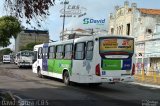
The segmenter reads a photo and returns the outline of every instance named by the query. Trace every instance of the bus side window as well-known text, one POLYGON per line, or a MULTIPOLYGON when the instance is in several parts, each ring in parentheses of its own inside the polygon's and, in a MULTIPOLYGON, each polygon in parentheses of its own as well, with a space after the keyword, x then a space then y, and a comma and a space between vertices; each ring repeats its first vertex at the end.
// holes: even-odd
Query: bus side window
POLYGON ((39 48, 38 51, 38 59, 42 59, 42 48, 39 48))
POLYGON ((49 47, 49 51, 48 58, 50 59, 54 59, 55 57, 55 51, 54 53, 55 49, 55 46, 51 46, 49 47))
POLYGON ((93 41, 89 41, 87 42, 86 55, 86 59, 88 60, 92 60, 93 56, 93 47, 94 47, 93 43, 94 45, 93 41))
POLYGON ((72 57, 72 44, 66 44, 64 47, 64 59, 71 59, 72 57))
POLYGON ((56 46, 56 59, 62 59, 63 57, 63 45, 60 45, 56 46))
POLYGON ((43 48, 42 52, 43 50, 43 57, 41 58, 46 59, 48 58, 48 48, 43 48))
POLYGON ((85 44, 86 43, 83 42, 75 44, 75 50, 74 59, 79 60, 83 60, 85 57, 85 44))

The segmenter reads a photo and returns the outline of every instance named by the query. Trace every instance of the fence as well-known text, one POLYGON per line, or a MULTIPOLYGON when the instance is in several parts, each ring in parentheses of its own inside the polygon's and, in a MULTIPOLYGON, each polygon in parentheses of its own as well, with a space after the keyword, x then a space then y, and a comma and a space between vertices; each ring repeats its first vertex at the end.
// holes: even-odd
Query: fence
POLYGON ((148 71, 145 73, 143 69, 141 72, 141 73, 134 74, 136 75, 134 76, 136 81, 144 83, 156 84, 160 85, 160 72, 152 71, 148 71))

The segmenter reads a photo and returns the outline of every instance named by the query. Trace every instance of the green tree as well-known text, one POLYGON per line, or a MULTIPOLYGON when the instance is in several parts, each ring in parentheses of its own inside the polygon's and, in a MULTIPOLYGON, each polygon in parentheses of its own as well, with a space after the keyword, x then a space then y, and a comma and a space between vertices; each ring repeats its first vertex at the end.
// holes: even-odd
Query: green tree
POLYGON ((34 18, 35 20, 36 18, 38 25, 40 22, 40 21, 44 20, 45 17, 49 15, 49 8, 54 5, 55 0, 5 0, 4 7, 5 7, 7 12, 11 12, 16 14, 14 15, 19 18, 23 18, 25 17, 27 18, 26 23, 30 24, 30 20, 34 18))
POLYGON ((9 16, 4 16, 0 17, 0 46, 5 47, 9 45, 10 44, 10 40, 8 40, 12 37, 14 37, 16 40, 17 35, 21 30, 21 25, 19 21, 17 21, 19 20, 15 18, 17 17, 9 16))
POLYGON ((42 44, 42 42, 36 42, 38 43, 33 42, 31 43, 29 43, 25 46, 20 49, 21 51, 24 50, 31 50, 32 51, 34 46, 38 44, 42 44))
POLYGON ((4 58, 3 57, 3 55, 7 55, 13 52, 10 48, 6 48, 1 50, 0 51, 0 59, 4 58))

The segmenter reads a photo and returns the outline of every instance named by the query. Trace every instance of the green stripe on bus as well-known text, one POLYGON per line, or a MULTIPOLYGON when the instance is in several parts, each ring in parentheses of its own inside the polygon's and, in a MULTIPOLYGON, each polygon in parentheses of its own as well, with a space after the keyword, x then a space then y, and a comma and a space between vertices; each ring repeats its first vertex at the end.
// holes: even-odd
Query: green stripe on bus
POLYGON ((62 74, 63 70, 65 69, 69 70, 70 74, 71 72, 71 60, 64 60, 52 59, 48 59, 48 71, 51 72, 62 74))
POLYGON ((108 70, 121 70, 121 60, 110 60, 104 59, 106 60, 102 60, 102 69, 107 71, 108 70))

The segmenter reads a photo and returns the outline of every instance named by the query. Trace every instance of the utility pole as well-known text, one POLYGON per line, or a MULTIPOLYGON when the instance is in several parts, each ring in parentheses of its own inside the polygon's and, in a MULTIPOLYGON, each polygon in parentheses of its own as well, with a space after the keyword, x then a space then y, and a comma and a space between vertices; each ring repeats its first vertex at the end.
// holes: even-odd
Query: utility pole
POLYGON ((63 19, 63 23, 62 36, 62 41, 63 39, 64 31, 65 19, 65 14, 67 1, 65 0, 63 4, 64 4, 64 12, 63 19))

